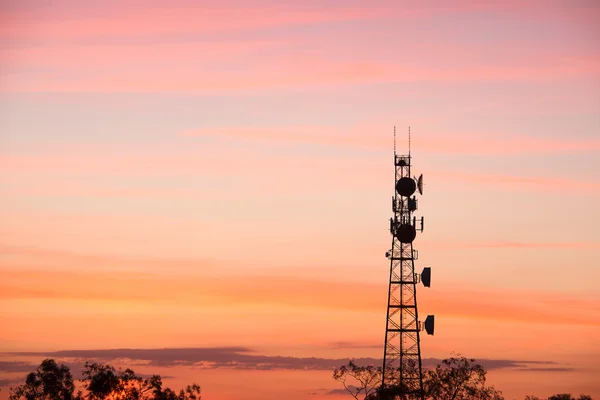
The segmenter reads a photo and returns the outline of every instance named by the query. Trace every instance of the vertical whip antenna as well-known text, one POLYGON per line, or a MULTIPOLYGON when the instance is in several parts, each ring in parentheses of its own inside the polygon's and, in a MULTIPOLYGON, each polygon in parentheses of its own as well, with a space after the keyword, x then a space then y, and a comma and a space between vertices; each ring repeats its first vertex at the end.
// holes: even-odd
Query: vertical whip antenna
POLYGON ((408 144, 409 156, 410 158, 411 150, 411 136, 410 125, 408 128, 408 144))
POLYGON ((396 154, 396 128, 394 125, 394 154, 396 154))

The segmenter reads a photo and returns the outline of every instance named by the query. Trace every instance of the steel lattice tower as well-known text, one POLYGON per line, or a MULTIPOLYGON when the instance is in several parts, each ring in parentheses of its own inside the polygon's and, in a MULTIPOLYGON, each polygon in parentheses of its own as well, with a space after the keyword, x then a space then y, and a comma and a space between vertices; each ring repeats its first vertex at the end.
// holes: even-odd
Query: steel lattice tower
POLYGON ((420 332, 424 327, 429 334, 433 334, 434 316, 428 316, 423 324, 419 321, 418 314, 416 290, 417 284, 421 282, 428 288, 430 284, 431 270, 426 267, 421 274, 415 274, 415 262, 418 258, 418 252, 412 247, 417 231, 423 232, 423 217, 417 219, 413 214, 417 209, 418 203, 415 194, 417 190, 421 195, 423 190, 423 177, 411 178, 410 129, 409 127, 409 155, 396 155, 395 130, 394 131, 394 150, 395 188, 392 203, 393 216, 390 220, 390 231, 392 235, 392 249, 385 254, 390 260, 389 286, 382 382, 382 394, 386 392, 390 395, 383 397, 394 398, 401 394, 413 394, 423 399, 423 383, 420 341, 420 332))

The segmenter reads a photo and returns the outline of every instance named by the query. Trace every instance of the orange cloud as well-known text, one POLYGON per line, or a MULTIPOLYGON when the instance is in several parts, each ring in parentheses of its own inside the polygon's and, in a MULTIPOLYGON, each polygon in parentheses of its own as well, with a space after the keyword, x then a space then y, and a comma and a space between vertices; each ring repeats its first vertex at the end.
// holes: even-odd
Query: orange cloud
MULTIPOLYGON (((147 307, 210 308, 242 306, 252 308, 268 307, 272 309, 298 308, 331 309, 380 314, 385 306, 386 284, 322 281, 303 277, 235 275, 231 276, 189 275, 168 276, 136 272, 80 272, 17 270, 6 268, 2 269, 3 280, 0 284, 0 299, 61 300, 94 303, 93 310, 100 310, 102 302, 123 302, 123 309, 128 309, 125 304, 132 303, 147 307)), ((421 302, 427 310, 434 311, 438 316, 482 320, 526 321, 532 323, 555 324, 574 324, 600 327, 600 303, 598 299, 558 293, 539 293, 508 291, 500 291, 496 289, 443 291, 438 290, 421 294, 421 302), (569 304, 572 309, 568 314, 562 315, 560 321, 556 320, 556 304, 569 304)))
POLYGON ((34 247, 0 245, 0 268, 4 267, 30 265, 39 267, 46 265, 59 268, 63 273, 67 270, 77 270, 84 264, 88 271, 96 268, 100 270, 114 270, 123 272, 123 269, 150 272, 160 272, 172 274, 174 270, 180 273, 193 273, 200 270, 204 274, 221 270, 217 262, 207 259, 196 259, 174 258, 164 259, 153 257, 134 257, 94 254, 88 254, 66 251, 45 249, 34 247))

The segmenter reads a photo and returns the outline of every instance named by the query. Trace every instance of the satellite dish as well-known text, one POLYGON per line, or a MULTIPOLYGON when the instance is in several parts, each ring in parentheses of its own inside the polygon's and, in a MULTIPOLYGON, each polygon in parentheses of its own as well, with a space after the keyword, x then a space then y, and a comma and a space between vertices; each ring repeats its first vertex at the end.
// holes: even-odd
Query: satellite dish
POLYGON ((412 195, 415 191, 417 186, 414 180, 408 177, 402 177, 397 181, 396 185, 396 189, 398 193, 402 196, 408 197, 412 195))
POLYGON ((434 315, 428 315, 425 320, 424 323, 424 327, 426 331, 429 335, 434 335, 434 315))
POLYGON ((412 243, 416 236, 416 230, 414 226, 410 224, 401 224, 396 227, 395 233, 395 237, 402 243, 412 243))
POLYGON ((420 194, 422 195, 423 193, 423 174, 421 174, 418 179, 417 182, 417 188, 420 194))
POLYGON ((421 274, 421 278, 422 282, 425 287, 430 287, 431 281, 431 268, 429 267, 425 267, 422 272, 421 274))

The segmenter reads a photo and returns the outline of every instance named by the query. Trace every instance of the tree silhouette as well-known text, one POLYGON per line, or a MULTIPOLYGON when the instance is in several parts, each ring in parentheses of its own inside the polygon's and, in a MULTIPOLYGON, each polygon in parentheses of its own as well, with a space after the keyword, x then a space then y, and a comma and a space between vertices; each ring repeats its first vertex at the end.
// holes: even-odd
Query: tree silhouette
POLYGON ((529 395, 525 397, 525 400, 592 400, 591 396, 583 394, 581 395, 577 398, 571 396, 571 394, 558 394, 551 396, 546 399, 543 399, 536 396, 529 396, 529 395))
POLYGON ((90 400, 103 400, 108 398, 112 393, 116 392, 121 380, 112 366, 99 364, 95 363, 91 364, 86 361, 83 373, 83 380, 82 378, 83 385, 88 392, 87 399, 90 400))
MULTIPOLYGON (((423 370, 424 395, 425 399, 442 400, 503 400, 501 392, 492 387, 485 385, 486 370, 474 360, 459 355, 444 360, 432 370, 423 370)), ((342 383, 344 387, 355 399, 376 400, 421 400, 420 388, 404 386, 381 387, 382 372, 380 367, 368 366, 356 366, 352 360, 349 363, 335 370, 333 377, 342 383)), ((403 372, 409 376, 416 376, 417 372, 416 366, 407 365, 403 372)), ((419 382, 414 379, 407 382, 419 382)))
POLYGON ((426 372, 425 384, 427 397, 439 400, 468 400, 472 399, 485 400, 502 400, 501 392, 492 387, 486 387, 486 371, 484 367, 476 363, 474 359, 468 359, 462 356, 458 355, 444 360, 434 369, 426 372))
POLYGON ((54 360, 48 359, 43 361, 36 371, 29 374, 24 384, 10 390, 9 400, 148 400, 201 400, 201 389, 197 384, 189 385, 183 390, 176 392, 168 388, 163 389, 162 378, 158 375, 154 375, 148 378, 144 378, 135 374, 133 370, 118 371, 113 367, 107 364, 85 363, 81 381, 86 393, 78 392, 77 396, 73 395, 75 387, 72 376, 68 367, 64 365, 58 366, 54 360))
POLYGON ((45 359, 35 371, 28 374, 26 378, 25 384, 10 390, 9 400, 18 400, 22 399, 31 400, 71 400, 80 399, 80 396, 74 396, 75 387, 72 375, 69 368, 64 365, 57 365, 55 361, 51 359, 45 359))
POLYGON ((334 379, 342 383, 347 392, 357 400, 359 400, 359 397, 367 398, 376 392, 381 384, 382 368, 370 365, 366 366, 357 366, 352 359, 348 364, 334 370, 333 375, 334 379))

